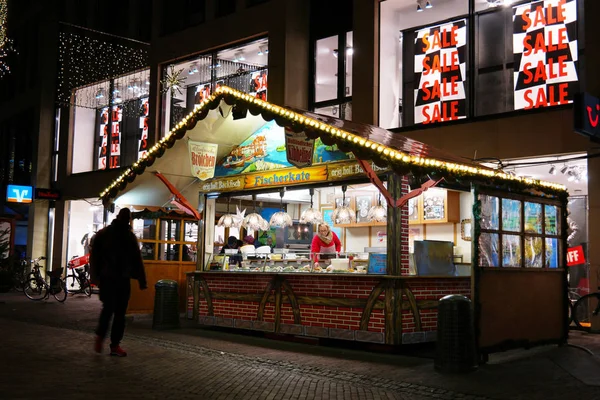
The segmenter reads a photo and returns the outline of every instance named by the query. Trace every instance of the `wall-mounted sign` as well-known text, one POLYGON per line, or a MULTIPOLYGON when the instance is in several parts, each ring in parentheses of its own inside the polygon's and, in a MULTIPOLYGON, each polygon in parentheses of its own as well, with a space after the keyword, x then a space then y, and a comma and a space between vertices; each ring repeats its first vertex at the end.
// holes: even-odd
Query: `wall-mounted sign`
POLYGON ((600 99, 587 93, 578 93, 575 98, 574 125, 575 131, 585 136, 600 139, 600 99))
POLYGON ((577 70, 578 53, 577 34, 577 2, 573 0, 539 0, 513 7, 513 45, 515 70, 514 75, 514 109, 533 109, 571 103, 577 90, 578 83, 577 70))
POLYGON ((35 198, 37 199, 56 200, 60 200, 61 196, 60 192, 56 190, 36 188, 35 191, 35 198))
POLYGON ((7 202, 22 203, 31 203, 33 196, 33 190, 31 186, 10 185, 10 183, 7 187, 7 202))
POLYGON ((425 28, 417 31, 415 41, 415 111, 414 119, 416 124, 422 123, 427 124, 449 121, 466 118, 466 96, 465 91, 467 44, 467 23, 465 18, 440 25, 425 28))
MULTIPOLYGON (((344 162, 322 164, 301 169, 295 168, 287 168, 276 170, 268 170, 257 172, 241 174, 234 176, 211 179, 210 181, 202 183, 199 190, 202 192, 224 192, 239 191, 247 189, 288 186, 319 182, 340 180, 365 174, 364 170, 357 161, 342 161, 344 162)), ((371 164, 371 168, 378 173, 387 170, 371 164)))
POLYGON ((191 171, 193 176, 195 176, 201 180, 206 180, 214 177, 214 176, 218 146, 218 144, 197 142, 189 140, 188 145, 190 156, 191 171))
POLYGON ((298 168, 308 167, 312 165, 315 140, 307 138, 304 132, 297 133, 285 127, 285 144, 287 161, 291 164, 298 168))
POLYGON ((568 248, 567 253, 567 266, 573 266, 583 264, 585 264, 585 258, 583 250, 583 249, 582 245, 574 247, 568 248))

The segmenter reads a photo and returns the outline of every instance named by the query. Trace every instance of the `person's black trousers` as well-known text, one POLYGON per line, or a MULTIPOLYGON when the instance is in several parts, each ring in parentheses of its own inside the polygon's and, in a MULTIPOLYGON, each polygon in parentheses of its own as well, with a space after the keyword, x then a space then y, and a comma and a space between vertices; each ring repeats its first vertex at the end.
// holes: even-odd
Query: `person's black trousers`
POLYGON ((111 346, 118 346, 123 337, 125 326, 125 315, 127 308, 131 290, 130 285, 130 279, 122 279, 115 281, 100 281, 100 299, 103 303, 103 307, 100 316, 96 333, 100 337, 104 339, 107 333, 111 317, 114 315, 111 332, 111 346))

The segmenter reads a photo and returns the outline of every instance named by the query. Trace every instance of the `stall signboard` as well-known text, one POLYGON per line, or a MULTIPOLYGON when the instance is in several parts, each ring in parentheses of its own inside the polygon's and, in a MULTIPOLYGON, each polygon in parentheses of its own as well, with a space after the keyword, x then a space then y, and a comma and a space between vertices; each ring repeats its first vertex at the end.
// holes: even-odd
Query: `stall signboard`
MULTIPOLYGON (((318 182, 342 180, 353 177, 357 177, 366 173, 357 161, 346 161, 343 162, 323 164, 302 169, 296 168, 286 168, 274 171, 270 170, 243 174, 229 177, 216 178, 201 184, 199 190, 202 192, 222 192, 285 186, 291 186, 318 182)), ((387 169, 381 168, 372 163, 371 168, 377 173, 387 171, 387 169)))
POLYGON ((27 186, 13 185, 9 184, 7 187, 7 202, 20 203, 31 203, 33 196, 33 189, 31 186, 27 186))
POLYGON ((465 90, 467 45, 467 19, 460 19, 439 25, 431 26, 417 31, 415 41, 415 62, 414 67, 415 77, 415 102, 414 115, 415 123, 429 124, 449 121, 466 118, 466 94, 465 90))
POLYGON ((386 274, 387 257, 387 253, 369 253, 368 272, 370 274, 386 274))
POLYGON ((577 2, 573 0, 541 0, 513 6, 513 46, 515 70, 514 75, 514 110, 526 110, 572 103, 578 87, 577 65, 578 59, 577 28, 577 2))
POLYGON ((308 138, 304 132, 295 132, 285 127, 285 142, 287 159, 289 163, 298 168, 304 168, 312 165, 314 150, 315 140, 308 138))
POLYGON ((188 143, 190 158, 191 169, 192 175, 203 181, 214 177, 217 154, 218 144, 198 142, 190 140, 188 143))
POLYGON ((578 93, 575 98, 574 123, 575 131, 583 135, 591 138, 600 139, 600 99, 587 93, 578 93))
POLYGON ((567 253, 567 266, 569 267, 578 265, 585 264, 585 258, 583 250, 583 248, 580 244, 580 246, 576 246, 574 247, 568 248, 567 253))

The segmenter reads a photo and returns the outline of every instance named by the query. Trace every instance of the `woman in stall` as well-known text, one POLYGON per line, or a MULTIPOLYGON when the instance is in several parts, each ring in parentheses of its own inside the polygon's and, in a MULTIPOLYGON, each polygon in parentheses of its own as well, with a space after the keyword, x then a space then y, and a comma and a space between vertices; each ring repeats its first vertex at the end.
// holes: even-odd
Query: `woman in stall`
POLYGON ((341 251, 341 244, 340 240, 327 223, 319 223, 318 228, 317 235, 313 237, 311 248, 312 257, 314 262, 314 266, 318 268, 320 259, 324 259, 335 258, 337 254, 341 251))

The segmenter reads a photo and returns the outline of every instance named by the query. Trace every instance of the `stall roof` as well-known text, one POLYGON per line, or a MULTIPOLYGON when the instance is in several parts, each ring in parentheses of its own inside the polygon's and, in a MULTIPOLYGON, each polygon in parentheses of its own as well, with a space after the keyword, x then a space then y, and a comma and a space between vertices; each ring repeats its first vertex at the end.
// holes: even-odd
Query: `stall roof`
POLYGON ((337 144, 341 151, 352 152, 360 159, 371 160, 380 167, 387 167, 399 174, 429 175, 435 178, 458 179, 464 182, 479 182, 485 185, 519 191, 529 191, 534 190, 553 195, 564 195, 567 189, 562 185, 515 176, 489 168, 379 127, 342 120, 292 108, 281 107, 227 87, 220 87, 185 117, 141 159, 128 168, 99 195, 105 204, 113 200, 119 205, 164 206, 171 202, 178 203, 176 196, 156 179, 157 172, 166 178, 196 208, 198 201, 197 179, 192 174, 188 148, 188 140, 218 144, 217 160, 221 160, 236 146, 268 121, 274 120, 280 126, 304 133, 311 138, 319 137, 327 145, 337 144))

